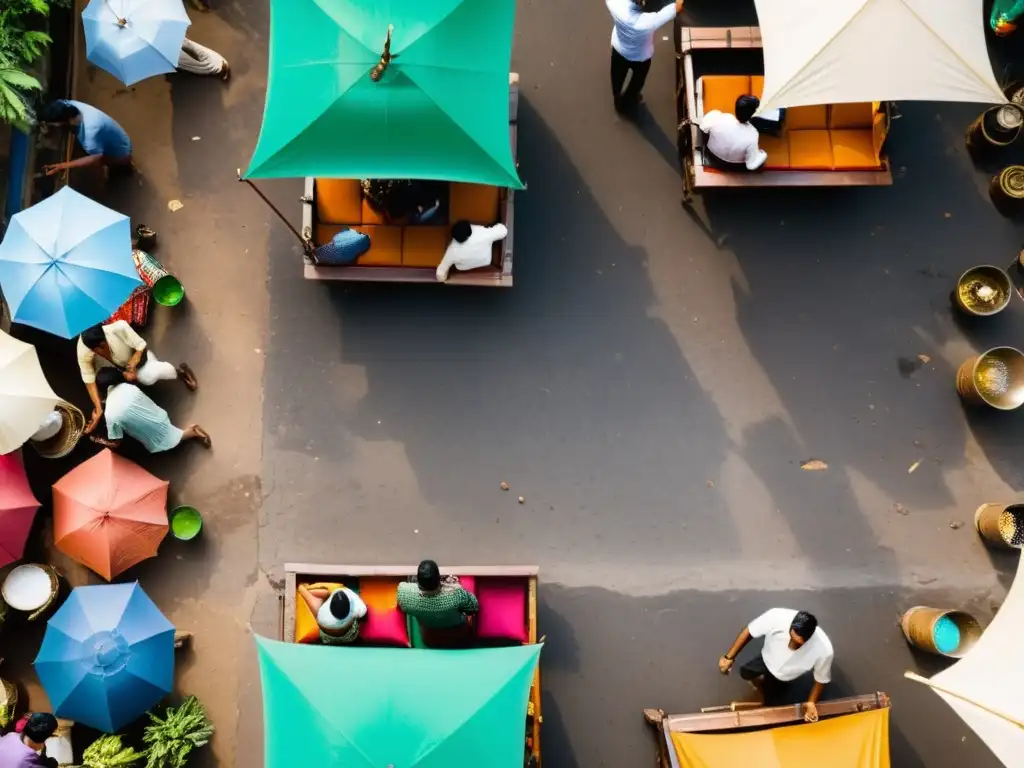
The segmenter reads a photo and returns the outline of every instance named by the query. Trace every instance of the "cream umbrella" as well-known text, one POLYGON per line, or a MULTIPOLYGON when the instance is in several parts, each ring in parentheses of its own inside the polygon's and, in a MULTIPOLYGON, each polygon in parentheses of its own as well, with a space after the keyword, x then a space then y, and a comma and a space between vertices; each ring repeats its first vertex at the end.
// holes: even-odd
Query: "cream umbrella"
POLYGON ((992 72, 985 41, 982 0, 778 0, 755 0, 764 50, 765 78, 761 110, 807 105, 902 100, 1003 103, 1007 101, 992 72))
POLYGON ((1024 616, 1024 559, 1021 558, 1012 589, 994 619, 970 650, 952 666, 928 679, 910 672, 904 673, 907 678, 929 685, 977 734, 1003 763, 1010 768, 1020 767, 1024 749, 1024 668, 1018 662, 1024 616))
POLYGON ((18 449, 37 431, 48 414, 52 411, 59 400, 44 377, 35 348, 0 331, 0 454, 6 454, 18 449))

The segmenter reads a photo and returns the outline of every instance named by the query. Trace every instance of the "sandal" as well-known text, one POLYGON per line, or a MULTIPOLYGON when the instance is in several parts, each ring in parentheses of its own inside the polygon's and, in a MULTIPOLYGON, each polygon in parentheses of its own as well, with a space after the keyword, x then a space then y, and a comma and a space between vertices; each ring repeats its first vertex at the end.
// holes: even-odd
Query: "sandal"
POLYGON ((195 391, 198 387, 198 383, 194 373, 187 363, 182 363, 178 366, 177 371, 185 384, 191 391, 195 391))
POLYGON ((193 428, 195 430, 199 437, 201 444, 208 449, 212 447, 212 440, 209 434, 201 427, 195 424, 193 428))

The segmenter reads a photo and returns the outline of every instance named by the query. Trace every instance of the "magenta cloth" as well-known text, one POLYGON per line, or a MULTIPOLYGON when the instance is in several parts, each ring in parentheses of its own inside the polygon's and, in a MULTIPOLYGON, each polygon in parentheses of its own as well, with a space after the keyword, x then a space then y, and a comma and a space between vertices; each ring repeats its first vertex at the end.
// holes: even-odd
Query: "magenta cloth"
POLYGON ((31 490, 18 452, 0 456, 0 568, 23 557, 26 542, 40 503, 35 498, 31 490))
POLYGON ((363 641, 370 644, 377 644, 402 647, 410 647, 406 615, 396 607, 385 610, 378 608, 369 607, 366 618, 360 621, 359 637, 363 641))
POLYGON ((481 638, 506 640, 525 643, 528 637, 526 623, 526 599, 527 585, 525 579, 505 578, 481 578, 477 587, 476 594, 480 607, 476 628, 477 636, 481 638))
POLYGON ((458 576, 460 585, 467 591, 476 596, 476 577, 472 576, 458 576))

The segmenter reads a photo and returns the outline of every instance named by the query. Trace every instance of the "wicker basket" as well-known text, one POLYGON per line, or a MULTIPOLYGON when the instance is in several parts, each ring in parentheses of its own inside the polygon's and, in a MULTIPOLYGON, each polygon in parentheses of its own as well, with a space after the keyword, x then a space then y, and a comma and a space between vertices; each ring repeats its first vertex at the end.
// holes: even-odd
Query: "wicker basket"
POLYGON ((59 401, 55 407, 61 414, 63 422, 62 426, 58 434, 48 440, 39 442, 29 441, 40 456, 51 459, 61 458, 68 455, 74 448, 82 437, 86 423, 85 417, 81 410, 75 406, 64 401, 59 401))
POLYGON ((6 730, 14 721, 14 717, 18 701, 18 693, 16 688, 13 684, 6 680, 0 679, 0 728, 6 730))

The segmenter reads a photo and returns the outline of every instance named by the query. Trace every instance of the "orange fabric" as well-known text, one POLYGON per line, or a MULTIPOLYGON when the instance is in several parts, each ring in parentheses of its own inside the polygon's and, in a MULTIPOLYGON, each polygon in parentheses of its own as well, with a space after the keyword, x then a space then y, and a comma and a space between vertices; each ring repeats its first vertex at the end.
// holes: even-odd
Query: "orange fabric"
POLYGON ((319 179, 315 179, 315 196, 318 220, 322 223, 333 224, 357 224, 361 222, 362 212, 362 194, 359 180, 353 179, 319 179))
POLYGON ((759 147, 768 153, 768 157, 763 168, 767 170, 777 170, 788 169, 790 166, 790 153, 788 141, 786 136, 775 137, 763 135, 759 137, 759 147))
POLYGON ((84 565, 109 581, 130 567, 157 554, 157 550, 168 529, 166 505, 168 482, 155 477, 131 461, 106 449, 63 476, 53 487, 54 541, 57 548, 72 559, 84 565))
POLYGON ((805 106, 786 109, 785 126, 788 131, 807 130, 824 130, 828 128, 827 107, 823 105, 805 106))
POLYGON ((872 133, 868 130, 830 130, 834 167, 838 170, 859 170, 878 169, 880 165, 874 151, 872 133))
POLYGON ((741 96, 751 94, 751 77, 744 75, 706 75, 701 78, 703 93, 703 115, 715 110, 731 114, 735 114, 735 102, 741 96))
POLYGON ((364 197, 361 204, 361 223, 375 225, 384 225, 388 223, 385 217, 374 209, 364 197))
POLYGON ((486 185, 453 182, 449 186, 450 191, 449 204, 449 221, 453 223, 460 220, 466 220, 472 223, 484 225, 491 225, 497 223, 498 217, 499 191, 498 187, 486 185))
POLYGON ((872 142, 875 159, 881 166, 881 160, 882 152, 888 131, 888 120, 885 114, 876 111, 872 124, 872 142))
POLYGON ((365 577, 360 580, 360 597, 367 606, 368 612, 379 611, 385 611, 396 609, 398 605, 397 598, 397 587, 404 580, 400 578, 372 577, 365 577))
POLYGON ((832 150, 830 136, 828 130, 788 130, 787 134, 789 145, 790 167, 795 170, 833 170, 832 150))
POLYGON ((829 127, 833 129, 855 129, 871 127, 874 113, 874 103, 862 103, 836 104, 831 106, 829 110, 829 127))
MULTIPOLYGON (((371 237, 371 246, 369 250, 359 257, 355 266, 402 266, 402 228, 398 226, 358 225, 350 227, 371 237)), ((333 236, 343 229, 346 225, 335 225, 319 223, 316 227, 315 242, 319 245, 329 242, 333 236)))
POLYGON ((764 76, 758 75, 754 75, 750 77, 750 90, 751 94, 760 100, 762 98, 764 85, 764 76))
MULTIPOLYGON (((294 641, 298 643, 318 643, 320 639, 319 628, 315 617, 303 598, 296 591, 295 630, 294 641)), ((315 588, 322 587, 332 591, 339 588, 344 584, 338 583, 317 582, 304 584, 307 588, 315 588)))
POLYGON ((449 240, 449 231, 447 227, 431 226, 409 226, 404 229, 402 245, 402 262, 404 266, 436 268, 442 259, 449 240))
POLYGON ((836 717, 809 724, 797 724, 740 733, 671 733, 672 743, 682 768, 734 768, 741 766, 764 768, 804 768, 808 766, 827 766, 831 768, 890 768, 889 741, 889 708, 884 708, 836 717))

